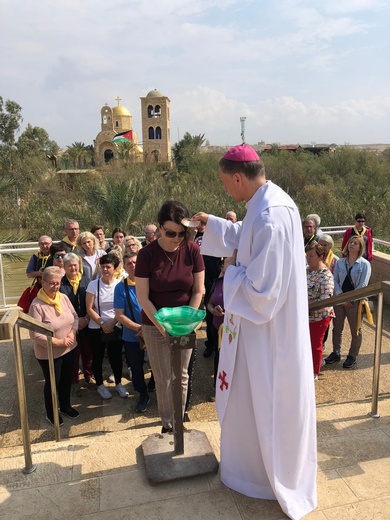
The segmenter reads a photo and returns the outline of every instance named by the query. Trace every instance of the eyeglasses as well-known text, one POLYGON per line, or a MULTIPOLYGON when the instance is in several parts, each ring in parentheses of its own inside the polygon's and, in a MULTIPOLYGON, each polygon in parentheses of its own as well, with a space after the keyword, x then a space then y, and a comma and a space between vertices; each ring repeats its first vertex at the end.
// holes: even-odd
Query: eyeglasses
POLYGON ((161 226, 163 230, 164 230, 165 234, 168 238, 175 238, 177 235, 179 238, 183 238, 186 234, 186 231, 178 232, 176 232, 172 230, 166 230, 164 226, 162 224, 161 226))
POLYGON ((361 223, 365 223, 365 220, 363 219, 357 219, 356 222, 361 223))
POLYGON ((53 256, 54 259, 58 259, 60 258, 62 259, 65 255, 65 253, 55 253, 53 256))
POLYGON ((61 282, 51 282, 44 280, 42 280, 46 283, 52 288, 57 287, 61 285, 61 282))

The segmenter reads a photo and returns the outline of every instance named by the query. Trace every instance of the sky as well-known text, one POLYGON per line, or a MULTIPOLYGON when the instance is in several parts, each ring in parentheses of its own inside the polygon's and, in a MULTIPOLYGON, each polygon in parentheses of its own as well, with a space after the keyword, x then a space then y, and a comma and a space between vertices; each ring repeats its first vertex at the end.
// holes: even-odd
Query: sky
POLYGON ((26 0, 0 0, 0 97, 18 102, 22 108, 23 128, 28 124, 44 128, 61 148, 78 141, 91 144, 100 130, 100 110, 105 103, 115 107, 117 95, 133 115, 133 129, 141 136, 141 100, 151 89, 158 89, 171 100, 171 138, 173 144, 187 132, 193 135, 204 134, 211 145, 233 145, 241 142, 240 117, 245 117, 245 141, 253 145, 259 142, 289 144, 320 143, 353 144, 390 143, 390 0, 199 0, 195 1, 173 0, 42 0, 38 3, 26 0))

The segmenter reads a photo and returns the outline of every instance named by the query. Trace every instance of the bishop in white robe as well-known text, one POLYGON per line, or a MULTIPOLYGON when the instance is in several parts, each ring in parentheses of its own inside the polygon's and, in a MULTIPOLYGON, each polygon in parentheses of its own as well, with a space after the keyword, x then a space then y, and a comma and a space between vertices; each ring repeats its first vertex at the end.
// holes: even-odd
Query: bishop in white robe
MULTIPOLYGON (((300 518, 316 508, 316 425, 314 385, 308 319, 308 306, 304 249, 299 212, 293 200, 280 188, 262 176, 252 179, 239 172, 239 178, 224 172, 221 165, 220 175, 226 189, 237 200, 245 200, 247 212, 243 222, 234 223, 202 212, 192 217, 207 223, 201 249, 202 254, 214 256, 233 256, 232 264, 226 270, 223 287, 225 315, 216 387, 216 403, 221 429, 221 479, 229 488, 251 497, 277 500, 285 513, 294 520, 300 518)), ((231 149, 223 158, 234 161, 261 161, 254 150, 245 144, 231 149)))

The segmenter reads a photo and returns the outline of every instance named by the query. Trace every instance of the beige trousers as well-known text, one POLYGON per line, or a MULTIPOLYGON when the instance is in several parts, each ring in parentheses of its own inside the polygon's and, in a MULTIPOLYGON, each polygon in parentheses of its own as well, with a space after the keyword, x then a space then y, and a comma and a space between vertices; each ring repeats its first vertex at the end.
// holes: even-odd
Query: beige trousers
MULTIPOLYGON (((171 355, 170 350, 165 339, 155 326, 142 325, 143 336, 146 344, 150 365, 155 379, 158 410, 162 421, 162 425, 166 428, 172 428, 173 424, 173 406, 172 387, 171 364, 171 355)), ((188 367, 192 351, 191 349, 186 349, 181 351, 181 377, 182 399, 182 412, 183 416, 187 396, 188 384, 188 367)))

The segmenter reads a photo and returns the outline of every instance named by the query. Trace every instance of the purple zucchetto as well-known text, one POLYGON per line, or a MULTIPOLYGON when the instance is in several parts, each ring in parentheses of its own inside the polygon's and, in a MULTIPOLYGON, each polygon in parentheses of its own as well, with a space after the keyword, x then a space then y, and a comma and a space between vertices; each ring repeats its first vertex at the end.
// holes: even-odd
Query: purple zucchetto
POLYGON ((255 150, 250 146, 245 144, 241 144, 233 147, 227 151, 223 158, 235 162, 251 162, 260 160, 259 156, 255 150))

